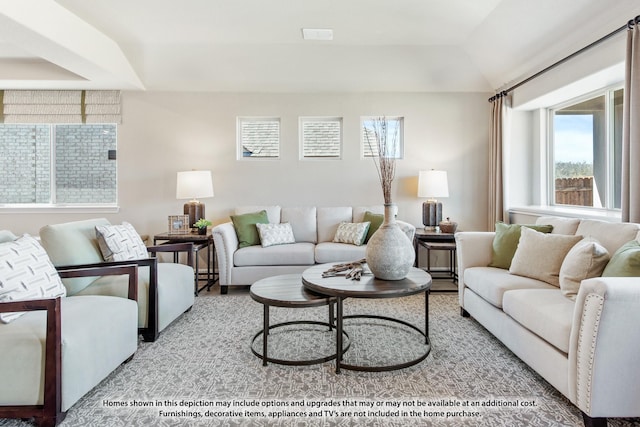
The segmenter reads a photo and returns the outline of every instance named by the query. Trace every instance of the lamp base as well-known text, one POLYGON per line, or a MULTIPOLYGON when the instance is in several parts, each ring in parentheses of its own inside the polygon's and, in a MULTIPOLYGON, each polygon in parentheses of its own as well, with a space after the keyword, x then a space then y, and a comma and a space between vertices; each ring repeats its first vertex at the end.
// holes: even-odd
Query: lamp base
POLYGON ((190 201, 185 203, 183 207, 183 211, 185 215, 189 215, 189 226, 193 229, 196 221, 200 219, 205 217, 205 205, 197 201, 190 201))
POLYGON ((425 227, 434 228, 439 225, 442 220, 442 203, 435 201, 427 201, 423 203, 423 207, 422 211, 423 223, 425 227))

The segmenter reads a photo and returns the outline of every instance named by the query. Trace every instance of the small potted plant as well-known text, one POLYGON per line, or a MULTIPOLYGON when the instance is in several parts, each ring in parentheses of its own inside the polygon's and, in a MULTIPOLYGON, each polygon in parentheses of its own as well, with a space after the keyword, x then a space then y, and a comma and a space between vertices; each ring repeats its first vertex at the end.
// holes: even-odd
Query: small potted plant
POLYGON ((203 235, 205 235, 207 231, 207 227, 213 224, 212 223, 212 222, 203 218, 200 218, 193 226, 197 228, 198 234, 203 235))

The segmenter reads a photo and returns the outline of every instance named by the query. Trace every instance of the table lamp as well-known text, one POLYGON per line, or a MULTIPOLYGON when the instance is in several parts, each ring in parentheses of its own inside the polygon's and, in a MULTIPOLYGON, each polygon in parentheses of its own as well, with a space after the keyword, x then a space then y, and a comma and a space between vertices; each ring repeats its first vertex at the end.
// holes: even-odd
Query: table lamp
POLYGON ((442 219, 442 203, 438 202, 436 198, 443 197, 449 197, 447 175, 447 171, 430 170, 428 171, 419 171, 418 188, 418 197, 429 199, 423 203, 423 223, 426 229, 436 228, 442 219))
POLYGON ((205 205, 197 200, 199 198, 214 197, 211 171, 199 171, 194 170, 190 171, 177 172, 177 176, 176 199, 191 199, 184 204, 184 214, 189 216, 189 221, 190 227, 194 228, 194 223, 199 219, 205 217, 205 205))

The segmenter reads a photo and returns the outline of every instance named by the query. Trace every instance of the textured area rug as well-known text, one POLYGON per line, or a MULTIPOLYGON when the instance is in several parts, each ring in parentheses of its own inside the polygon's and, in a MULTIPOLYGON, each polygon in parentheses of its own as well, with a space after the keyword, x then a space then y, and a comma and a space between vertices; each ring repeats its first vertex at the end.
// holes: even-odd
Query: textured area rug
MULTIPOLYGON (((581 426, 580 412, 551 386, 523 363, 472 319, 460 317, 456 294, 431 295, 429 319, 432 351, 425 360, 412 367, 390 372, 364 372, 344 370, 336 376, 334 361, 308 366, 263 365, 250 349, 251 340, 262 325, 262 307, 243 292, 197 298, 195 306, 162 333, 155 343, 141 342, 134 359, 117 370, 71 408, 62 426, 370 426, 444 425, 449 426, 581 426)), ((398 325, 364 319, 349 319, 344 324, 352 345, 345 354, 346 362, 382 364, 404 358, 411 359, 425 349, 420 336, 398 325)), ((269 355, 297 360, 331 354, 336 338, 323 327, 303 326, 299 329, 278 328, 269 336, 269 355)), ((362 313, 393 317, 424 327, 424 297, 420 295, 396 299, 364 300, 345 300, 345 315, 362 313)), ((272 323, 300 320, 327 321, 327 307, 302 309, 271 308, 272 323)), ((0 427, 29 426, 29 422, 0 419, 0 427)), ((610 421, 611 426, 634 426, 631 420, 610 421)), ((260 336, 254 344, 261 351, 260 336)))

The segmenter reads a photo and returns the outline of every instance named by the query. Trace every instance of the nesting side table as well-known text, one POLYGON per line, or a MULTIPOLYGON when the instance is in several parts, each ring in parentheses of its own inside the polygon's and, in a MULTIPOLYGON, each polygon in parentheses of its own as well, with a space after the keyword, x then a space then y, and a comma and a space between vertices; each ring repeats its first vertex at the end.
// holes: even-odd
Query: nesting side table
POLYGON ((427 250, 427 264, 426 271, 435 279, 450 279, 457 284, 458 278, 456 264, 457 260, 456 255, 455 233, 449 233, 439 232, 432 230, 428 230, 417 228, 415 234, 414 241, 414 245, 416 253, 416 266, 419 267, 419 248, 421 247, 427 250), (443 271, 433 271, 431 264, 431 251, 444 251, 448 252, 449 260, 447 270, 443 271))

